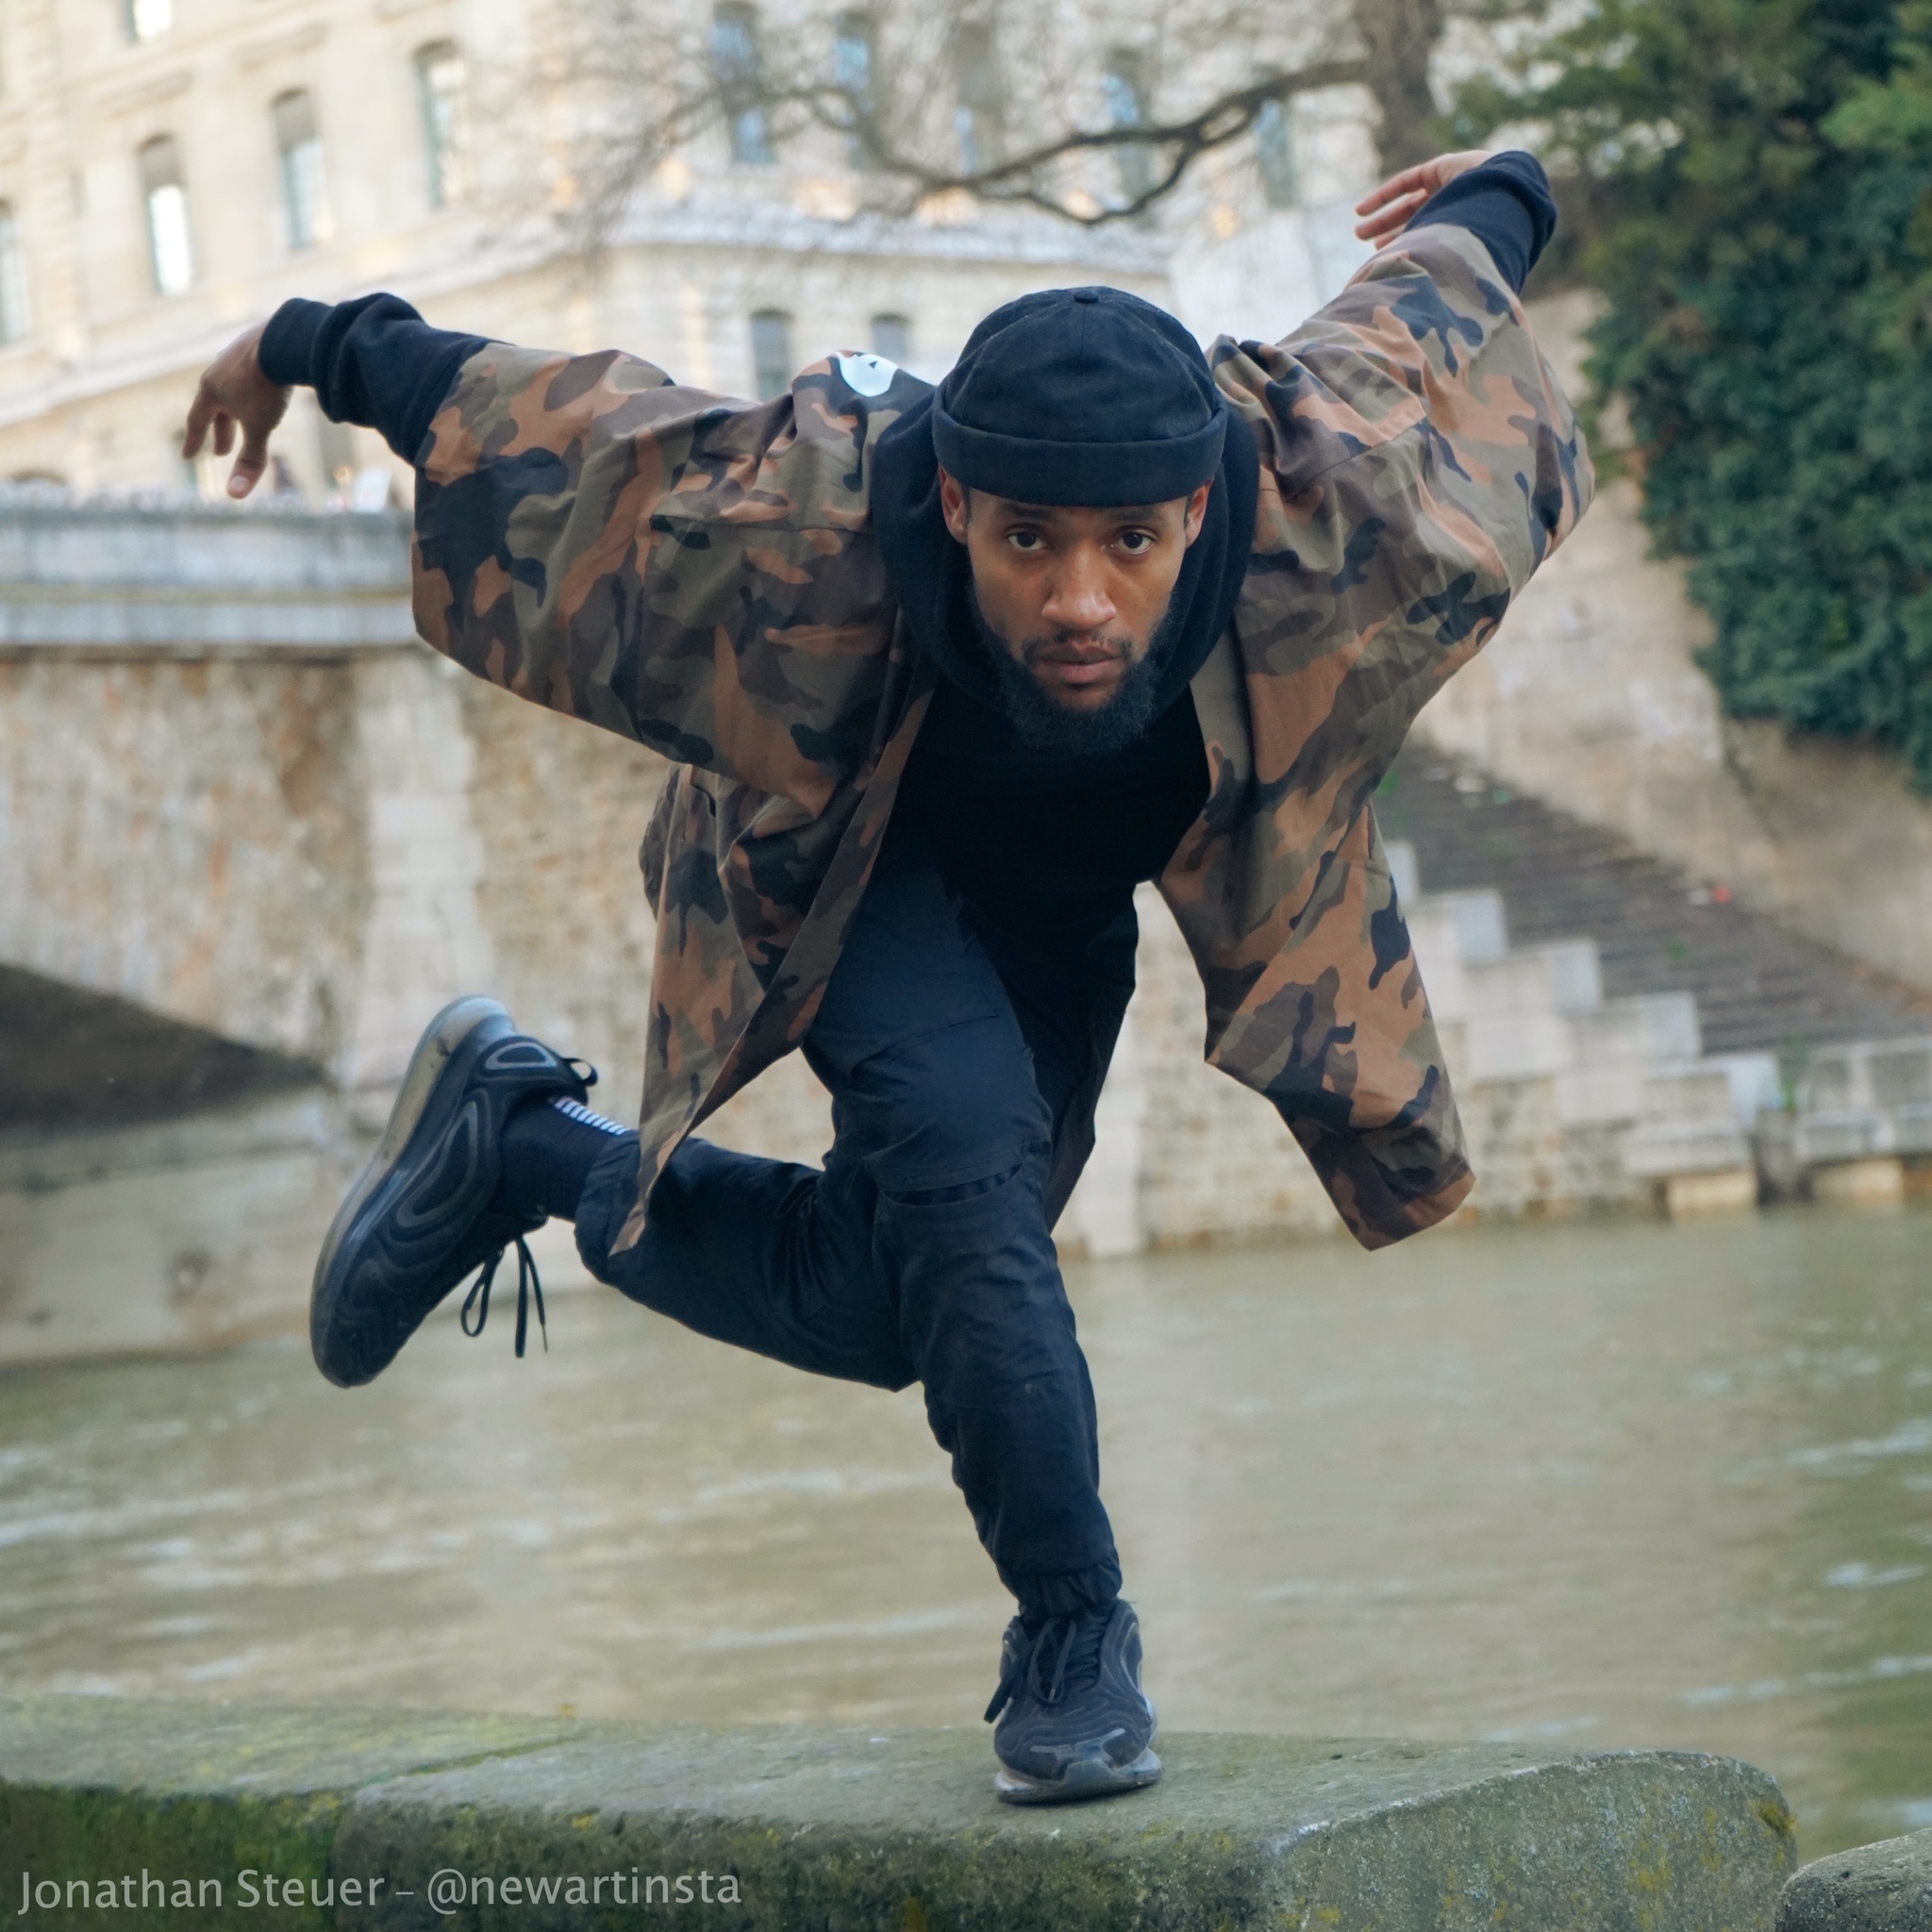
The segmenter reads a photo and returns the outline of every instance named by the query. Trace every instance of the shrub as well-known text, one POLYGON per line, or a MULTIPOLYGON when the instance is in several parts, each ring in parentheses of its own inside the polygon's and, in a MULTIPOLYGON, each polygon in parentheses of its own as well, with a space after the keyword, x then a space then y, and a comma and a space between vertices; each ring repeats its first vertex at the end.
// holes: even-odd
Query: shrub
POLYGON ((1705 666, 1732 714, 1779 717, 1807 731, 1873 738, 1905 751, 1922 786, 1932 790, 1932 7, 1916 0, 1600 0, 1587 19, 1541 46, 1526 87, 1465 94, 1459 114, 1476 129, 1527 117, 1547 126, 1546 149, 1584 217, 1578 266, 1608 300, 1593 334, 1592 379, 1626 404, 1648 521, 1662 550, 1689 559, 1691 590, 1716 622, 1705 666))

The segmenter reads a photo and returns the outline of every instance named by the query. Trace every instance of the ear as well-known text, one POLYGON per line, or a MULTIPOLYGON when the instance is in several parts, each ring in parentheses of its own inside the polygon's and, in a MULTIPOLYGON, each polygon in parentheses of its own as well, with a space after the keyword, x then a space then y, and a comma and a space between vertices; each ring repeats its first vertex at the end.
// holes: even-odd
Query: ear
POLYGON ((1204 525, 1212 485, 1208 483, 1199 486, 1188 500, 1184 521, 1185 543, 1190 546, 1197 540, 1204 525))
POLYGON ((969 519, 969 505, 967 491, 942 466, 940 470, 941 498, 942 513, 949 534, 962 545, 966 542, 969 519))

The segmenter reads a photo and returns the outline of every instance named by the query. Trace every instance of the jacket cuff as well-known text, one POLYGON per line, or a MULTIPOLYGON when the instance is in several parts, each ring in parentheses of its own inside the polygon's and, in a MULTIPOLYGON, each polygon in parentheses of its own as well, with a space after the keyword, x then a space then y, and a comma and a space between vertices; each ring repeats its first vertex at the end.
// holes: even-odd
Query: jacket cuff
POLYGON ((272 317, 263 333, 258 349, 259 364, 270 381, 281 387, 313 384, 316 348, 322 330, 333 312, 329 305, 295 297, 284 303, 272 317))

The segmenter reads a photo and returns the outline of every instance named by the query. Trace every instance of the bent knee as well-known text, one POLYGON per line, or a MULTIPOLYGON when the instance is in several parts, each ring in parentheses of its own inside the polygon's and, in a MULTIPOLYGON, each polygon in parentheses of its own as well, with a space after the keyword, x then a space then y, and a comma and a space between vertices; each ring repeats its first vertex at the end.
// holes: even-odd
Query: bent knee
POLYGON ((873 1150, 866 1163, 880 1192, 901 1199, 993 1187, 1028 1163, 1043 1161, 1051 1147, 1052 1121, 1035 1082, 1030 1059, 1010 1023, 965 1024, 894 1055, 891 1067, 880 1070, 866 1137, 873 1150))

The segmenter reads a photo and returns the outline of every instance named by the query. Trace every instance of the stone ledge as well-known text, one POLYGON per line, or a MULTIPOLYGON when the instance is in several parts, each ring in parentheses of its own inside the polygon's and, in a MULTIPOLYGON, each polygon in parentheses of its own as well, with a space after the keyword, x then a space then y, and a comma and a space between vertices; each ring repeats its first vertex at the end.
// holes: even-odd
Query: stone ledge
POLYGON ((153 1121, 120 1125, 42 1128, 0 1128, 0 1192, 43 1193, 85 1183, 152 1171, 199 1167, 277 1153, 331 1151, 337 1144, 339 1102, 333 1091, 317 1082, 293 1090, 153 1121))
POLYGON ((421 648, 408 598, 375 593, 332 594, 275 587, 250 592, 194 586, 165 593, 147 588, 73 594, 23 594, 12 587, 0 586, 0 657, 8 659, 49 656, 75 661, 154 657, 192 660, 207 657, 350 657, 370 652, 421 648))
POLYGON ((1805 1867, 1788 1885, 1779 1906, 1775 1932, 1924 1932, 1932 1924, 1932 1829, 1840 1853, 1805 1867))
POLYGON ((107 1927, 277 1925, 291 1932, 324 1932, 337 1915, 311 1907, 264 1913, 240 1903, 236 1876, 244 1867, 307 1881, 325 1876, 341 1815, 352 1798, 386 1778, 549 1742, 571 1726, 555 1721, 127 1702, 81 1696, 0 1702, 0 1929, 47 1925, 107 1927), (22 1874, 60 1881, 143 1875, 222 1882, 222 1908, 166 1911, 138 1906, 22 1912, 22 1874))
POLYGON ((1770 1776, 1731 1760, 1679 1754, 1543 1754, 1515 1747, 1164 1734, 1167 1778, 1151 1791, 1090 1807, 1016 1812, 993 1800, 985 1731, 891 1732, 781 1725, 723 1730, 50 1698, 0 1704, 0 1927, 261 1924, 265 1910, 240 1896, 242 1870, 303 1881, 303 1904, 265 1914, 275 1925, 351 1932, 669 1922, 783 1932, 808 1925, 832 1932, 1226 1931, 1265 1926, 1343 1932, 1770 1931, 1778 1888, 1792 1863, 1791 1817, 1770 1776), (139 1878, 222 1878, 222 1908, 170 1911, 120 1905, 21 1912, 23 1881, 139 1878), (609 1874, 732 1877, 737 1903, 652 1905, 569 1895, 571 1875, 610 1890, 609 1874), (428 1880, 445 1870, 493 1882, 448 1912, 430 1907, 428 1880), (508 1876, 558 1878, 556 1903, 501 1902, 493 1888, 508 1876), (356 1903, 310 1904, 312 1881, 360 1879, 356 1903))

